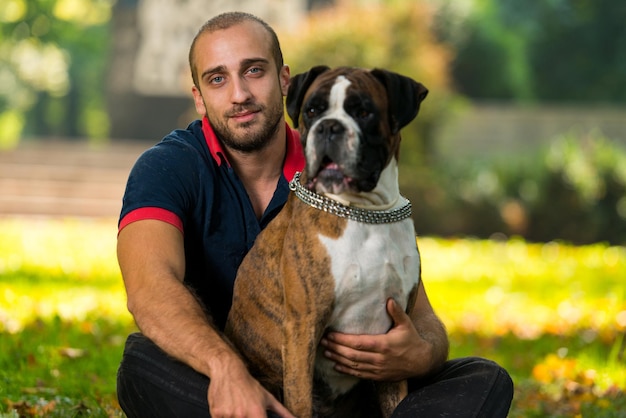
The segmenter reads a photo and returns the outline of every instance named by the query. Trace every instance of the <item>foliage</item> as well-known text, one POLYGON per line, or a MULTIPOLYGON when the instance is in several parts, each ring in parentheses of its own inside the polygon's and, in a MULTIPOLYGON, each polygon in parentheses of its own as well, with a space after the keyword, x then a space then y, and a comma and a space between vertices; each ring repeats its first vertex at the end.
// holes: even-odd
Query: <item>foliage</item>
POLYGON ((0 121, 4 122, 0 132, 0 148, 13 146, 22 134, 39 135, 85 136, 95 138, 104 138, 108 132, 104 107, 104 90, 103 80, 108 46, 107 24, 110 18, 112 0, 5 0, 0 13, 0 102, 0 121))
POLYGON ((414 204, 417 230, 421 233, 444 235, 465 235, 488 237, 494 234, 518 235, 530 240, 547 242, 558 239, 576 243, 589 243, 605 241, 615 244, 626 244, 626 151, 620 144, 605 137, 598 131, 579 133, 573 131, 549 140, 549 145, 528 155, 517 155, 515 159, 496 157, 468 160, 455 163, 446 162, 431 169, 416 167, 406 168, 401 172, 402 188, 414 204))
POLYGON ((472 98, 498 100, 515 98, 521 100, 533 99, 532 81, 526 51, 527 46, 524 37, 503 23, 498 15, 498 3, 492 4, 488 2, 475 2, 473 11, 459 10, 457 5, 453 6, 453 2, 444 2, 438 11, 436 30, 440 38, 452 45, 456 53, 451 65, 451 75, 460 93, 472 98))
POLYGON ((432 12, 425 1, 397 1, 384 4, 372 3, 361 5, 355 1, 343 1, 337 6, 312 12, 303 24, 297 26, 297 31, 279 34, 284 54, 293 74, 303 72, 314 66, 324 64, 331 67, 342 66, 354 66, 368 68, 384 68, 410 77, 424 84, 431 91, 426 100, 428 105, 422 107, 416 120, 403 130, 403 142, 411 159, 403 162, 415 164, 426 161, 432 152, 433 130, 451 116, 450 107, 453 103, 453 96, 450 89, 449 66, 451 51, 433 37, 431 25, 433 19, 432 12))
MULTIPOLYGON (((602 244, 580 247, 556 243, 530 244, 520 240, 506 241, 452 240, 418 237, 423 263, 423 278, 433 305, 447 326, 451 337, 452 356, 479 355, 496 360, 510 371, 517 386, 511 417, 568 417, 572 416, 615 417, 626 407, 626 371, 624 347, 626 324, 626 249, 602 244)), ((124 305, 125 297, 115 258, 115 222, 19 220, 2 219, 0 223, 0 339, 3 349, 0 353, 0 417, 122 416, 115 398, 115 375, 125 337, 134 327, 124 305)))
POLYGON ((552 234, 576 242, 589 242, 603 240, 615 243, 626 244, 626 149, 608 140, 600 134, 592 132, 581 137, 571 134, 562 135, 548 150, 545 161, 548 171, 542 180, 543 186, 540 194, 530 209, 530 221, 536 226, 530 237, 537 240, 544 240, 552 234))
MULTIPOLYGON (((528 25, 533 21, 544 22, 531 39, 528 47, 530 64, 533 70, 535 93, 539 99, 548 101, 559 100, 579 101, 583 100, 626 103, 626 86, 622 79, 626 71, 626 57, 623 52, 626 47, 626 34, 623 29, 623 23, 626 19, 626 6, 622 0, 571 0, 564 2, 536 2, 534 6, 527 9, 528 16, 523 24, 528 25)), ((514 2, 509 0, 509 15, 505 25, 519 19, 519 5, 512 6, 514 2)))
POLYGON ((453 64, 453 75, 460 91, 474 98, 486 98, 547 101, 586 101, 626 103, 626 85, 622 82, 626 67, 626 58, 623 52, 626 47, 626 34, 623 30, 623 23, 626 18, 626 5, 620 0, 580 0, 520 2, 512 0, 474 0, 470 11, 453 6, 454 1, 446 1, 440 9, 438 30, 441 37, 453 45, 458 54, 453 64), (455 21, 457 25, 447 25, 455 21))

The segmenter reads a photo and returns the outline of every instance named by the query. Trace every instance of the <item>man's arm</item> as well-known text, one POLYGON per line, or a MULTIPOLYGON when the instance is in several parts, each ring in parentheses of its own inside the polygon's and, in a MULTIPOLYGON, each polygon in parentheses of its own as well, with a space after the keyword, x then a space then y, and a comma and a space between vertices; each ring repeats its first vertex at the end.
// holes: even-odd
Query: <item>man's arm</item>
MULTIPOLYGON (((432 346, 430 365, 430 369, 422 373, 418 372, 416 376, 427 374, 440 368, 447 359, 449 354, 449 342, 447 332, 444 325, 434 311, 426 293, 422 280, 420 280, 416 302, 413 310, 411 314, 411 320, 420 337, 432 346)), ((395 316, 399 316, 405 313, 400 310, 395 316)))
POLYGON ((445 328, 434 312, 427 296, 422 282, 420 281, 417 295, 411 317, 406 314, 396 302, 391 299, 387 301, 387 310, 394 323, 390 331, 381 335, 352 335, 333 332, 328 334, 321 342, 326 349, 325 355, 336 363, 336 369, 341 372, 367 379, 393 381, 414 377, 424 376, 438 369, 448 358, 449 343, 445 328))
POLYGON ((284 407, 279 403, 249 374, 245 365, 241 359, 213 326, 200 304, 183 283, 185 272, 184 243, 182 233, 172 225, 157 220, 143 220, 129 224, 119 233, 117 250, 118 258, 128 297, 128 308, 141 331, 171 356, 178 359, 211 379, 208 395, 211 415, 217 417, 237 411, 242 415, 265 417, 267 408, 286 417, 290 416, 284 407))

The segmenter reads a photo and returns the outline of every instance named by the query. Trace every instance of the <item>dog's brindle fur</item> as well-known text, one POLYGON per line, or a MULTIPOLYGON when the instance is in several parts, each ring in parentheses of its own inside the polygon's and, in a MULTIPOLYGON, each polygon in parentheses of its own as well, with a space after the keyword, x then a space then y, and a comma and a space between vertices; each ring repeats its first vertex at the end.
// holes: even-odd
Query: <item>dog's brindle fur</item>
MULTIPOLYGON (((226 327, 225 333, 243 355, 253 375, 298 417, 373 417, 378 409, 382 416, 389 416, 406 393, 406 382, 388 383, 373 383, 337 373, 318 347, 320 339, 330 329, 351 333, 385 333, 392 324, 385 309, 386 298, 392 297, 410 312, 415 300, 420 268, 412 222, 365 226, 308 206, 291 194, 282 210, 260 235, 239 268, 235 284, 233 303, 226 327), (378 261, 386 277, 369 277, 371 283, 362 290, 351 288, 344 275, 338 278, 333 273, 333 263, 338 255, 329 252, 329 242, 344 244, 372 260, 384 256, 395 257, 386 247, 408 249, 390 262, 378 261), (371 254, 344 235, 350 223, 375 236, 377 254, 371 254), (376 302, 361 302, 371 300, 374 291, 376 302)), ((329 159, 339 164, 348 181, 350 189, 343 196, 366 195, 375 192, 380 175, 397 184, 396 166, 400 137, 399 131, 414 118, 427 91, 422 85, 406 77, 383 70, 365 70, 345 67, 331 70, 327 67, 314 67, 309 72, 297 75, 292 79, 287 98, 287 109, 295 127, 299 127, 305 151, 307 168, 303 176, 303 183, 318 190, 331 188, 339 175, 322 176, 323 166, 329 159), (316 151, 317 144, 310 143, 324 128, 311 132, 311 128, 331 107, 329 90, 339 82, 344 82, 343 118, 355 121, 358 138, 334 137, 327 151, 321 154, 316 151), (391 174, 381 174, 389 168, 391 174)), ((350 277, 367 278, 367 272, 358 271, 350 277)), ((344 258, 356 259, 355 253, 344 258)))

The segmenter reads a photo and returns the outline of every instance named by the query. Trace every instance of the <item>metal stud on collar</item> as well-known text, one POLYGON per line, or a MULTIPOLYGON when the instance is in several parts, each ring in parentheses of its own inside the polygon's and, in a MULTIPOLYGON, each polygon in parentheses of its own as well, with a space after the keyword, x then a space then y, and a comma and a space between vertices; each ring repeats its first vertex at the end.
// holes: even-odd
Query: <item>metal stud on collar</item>
POLYGON ((398 208, 389 210, 371 210, 347 206, 326 197, 310 191, 304 187, 300 182, 301 172, 297 172, 292 180, 289 184, 289 187, 301 201, 310 206, 337 216, 364 223, 373 224, 381 224, 398 222, 411 217, 411 204, 407 199, 403 198, 406 202, 404 205, 398 208))

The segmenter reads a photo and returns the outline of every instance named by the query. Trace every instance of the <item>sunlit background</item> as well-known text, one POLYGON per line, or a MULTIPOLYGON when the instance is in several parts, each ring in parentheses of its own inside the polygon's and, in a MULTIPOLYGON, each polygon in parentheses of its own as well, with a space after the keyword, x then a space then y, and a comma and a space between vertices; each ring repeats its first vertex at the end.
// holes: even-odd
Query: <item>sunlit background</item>
POLYGON ((119 196, 128 169, 140 151, 175 128, 184 127, 197 116, 192 106, 187 56, 189 44, 198 27, 209 17, 225 10, 247 10, 268 20, 279 33, 286 61, 294 74, 318 64, 382 67, 410 76, 426 85, 431 91, 416 121, 404 130, 401 163, 402 189, 415 204, 417 233, 447 236, 519 236, 535 241, 564 240, 578 244, 604 241, 620 245, 626 241, 626 61, 625 4, 618 0, 569 0, 527 2, 484 0, 357 1, 303 0, 248 1, 166 0, 2 0, 0 51, 0 145, 3 161, 0 213, 56 213, 72 215, 117 215, 119 196), (68 164, 91 167, 103 188, 96 193, 88 193, 92 177, 80 182, 84 169, 62 174, 68 164), (72 161, 71 153, 99 148, 100 154, 83 154, 72 161), (37 172, 24 168, 29 161, 40 165, 37 172), (41 187, 42 177, 59 181, 41 187), (76 205, 65 205, 61 198, 71 198, 76 205), (42 161, 64 167, 41 167, 42 161), (46 158, 55 149, 63 149, 53 158, 46 158), (21 168, 8 165, 20 160, 21 168))
POLYGON ((518 387, 511 417, 615 417, 626 408, 626 281, 626 3, 622 0, 387 0, 0 0, 0 346, 0 416, 120 416, 113 379, 126 333, 133 330, 115 257, 116 223, 128 171, 140 152, 175 128, 183 128, 195 118, 187 59, 188 47, 199 26, 209 17, 227 10, 245 10, 266 19, 278 32, 286 61, 293 75, 319 64, 386 68, 413 77, 431 90, 416 120, 404 129, 400 160, 401 190, 413 202, 415 224, 424 264, 424 279, 434 305, 450 331, 453 355, 480 355, 498 360, 510 370, 518 387))

